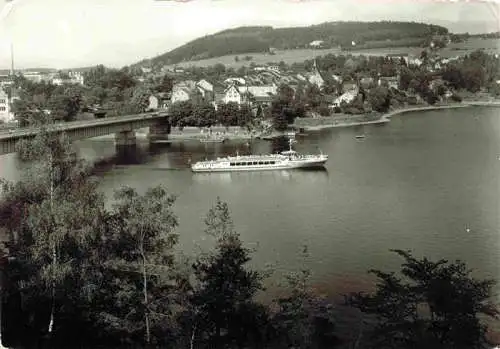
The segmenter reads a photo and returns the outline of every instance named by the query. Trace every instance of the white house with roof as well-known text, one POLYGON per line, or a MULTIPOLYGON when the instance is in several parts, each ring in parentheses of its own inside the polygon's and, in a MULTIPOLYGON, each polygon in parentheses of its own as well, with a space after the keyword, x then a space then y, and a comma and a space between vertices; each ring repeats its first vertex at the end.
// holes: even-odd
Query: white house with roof
POLYGON ((43 79, 44 75, 42 73, 36 72, 23 72, 22 74, 25 79, 26 77, 26 79, 36 83, 40 83, 43 79))
POLYGON ((69 73, 68 71, 68 78, 63 78, 58 74, 54 77, 51 80, 52 84, 60 86, 66 83, 84 85, 84 78, 83 73, 70 71, 69 73))
POLYGON ((198 90, 201 94, 203 98, 205 98, 210 97, 212 100, 214 89, 213 85, 211 83, 204 79, 202 79, 196 83, 196 86, 198 90))
POLYGON ((189 100, 191 95, 189 89, 185 87, 180 87, 172 91, 171 102, 172 103, 180 102, 189 100))
POLYGON ((319 88, 321 88, 325 83, 324 79, 323 79, 319 73, 320 72, 314 72, 308 76, 308 80, 310 84, 316 85, 319 88))
POLYGON ((268 103, 277 92, 277 87, 274 83, 273 85, 259 86, 240 86, 232 85, 226 89, 223 101, 225 103, 233 102, 239 104, 245 103, 247 100, 246 96, 252 96, 255 101, 259 103, 268 103))
POLYGON ((171 99, 171 103, 186 101, 190 99, 193 92, 197 90, 197 84, 195 81, 191 80, 185 80, 183 81, 178 83, 173 86, 172 91, 171 99))
POLYGON ((309 43, 309 46, 315 48, 319 48, 323 45, 324 41, 322 40, 316 40, 309 43))
POLYGON ((420 59, 416 57, 404 56, 403 58, 408 66, 410 65, 417 66, 421 66, 423 63, 424 62, 420 59))
POLYGON ((235 84, 233 84, 226 89, 224 94, 223 101, 225 104, 232 102, 239 104, 243 103, 243 98, 242 94, 238 88, 235 84))
POLYGON ((204 79, 203 79, 199 81, 198 81, 196 85, 206 91, 214 92, 213 91, 213 85, 211 83, 204 79))
POLYGON ((355 90, 349 90, 334 100, 334 101, 330 107, 339 107, 343 102, 349 104, 347 103, 351 103, 358 95, 358 91, 359 92, 356 88, 355 90))
POLYGON ((242 86, 238 87, 240 94, 246 94, 252 97, 255 102, 261 104, 269 104, 272 100, 273 96, 276 95, 278 87, 274 84, 270 85, 260 86, 242 86))
POLYGON ((0 89, 0 120, 4 122, 9 122, 13 120, 14 116, 11 110, 10 102, 11 104, 11 102, 7 93, 2 89, 0 89))

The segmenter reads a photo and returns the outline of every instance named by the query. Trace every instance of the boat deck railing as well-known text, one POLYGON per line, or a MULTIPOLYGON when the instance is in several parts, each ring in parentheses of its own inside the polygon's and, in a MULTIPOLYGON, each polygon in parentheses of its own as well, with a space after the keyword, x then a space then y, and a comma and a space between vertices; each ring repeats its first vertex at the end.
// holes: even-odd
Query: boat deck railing
MULTIPOLYGON (((272 159, 283 160, 287 159, 290 157, 280 154, 275 154, 273 155, 248 155, 231 157, 219 158, 215 160, 206 160, 197 162, 200 164, 214 164, 219 163, 222 161, 255 161, 272 159)), ((321 157, 325 157, 327 155, 301 155, 295 154, 291 157, 294 159, 316 159, 321 157)))

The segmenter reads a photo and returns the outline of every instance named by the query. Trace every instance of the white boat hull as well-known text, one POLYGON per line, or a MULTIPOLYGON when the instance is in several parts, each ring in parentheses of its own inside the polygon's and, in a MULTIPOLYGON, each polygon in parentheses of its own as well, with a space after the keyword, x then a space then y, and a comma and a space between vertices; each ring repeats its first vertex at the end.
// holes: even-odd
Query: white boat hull
POLYGON ((329 157, 325 156, 320 159, 312 159, 290 160, 283 161, 277 164, 271 165, 257 165, 235 166, 222 166, 218 164, 212 164, 214 165, 207 164, 203 166, 199 166, 193 165, 191 169, 194 172, 237 172, 260 171, 281 170, 296 169, 300 169, 319 168, 324 166, 328 158, 329 157))

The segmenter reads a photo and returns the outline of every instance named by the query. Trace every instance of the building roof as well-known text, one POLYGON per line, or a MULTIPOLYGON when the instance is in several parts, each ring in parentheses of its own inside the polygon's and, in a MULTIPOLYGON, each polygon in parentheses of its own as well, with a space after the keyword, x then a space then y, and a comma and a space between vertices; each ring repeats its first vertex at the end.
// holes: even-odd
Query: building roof
POLYGON ((268 85, 266 86, 242 86, 238 87, 240 93, 248 92, 254 96, 257 97, 265 97, 270 95, 268 94, 276 94, 278 88, 274 85, 268 85))
POLYGON ((395 81, 399 80, 397 76, 380 76, 379 78, 380 80, 395 81))
POLYGON ((196 85, 201 88, 205 90, 205 91, 209 91, 212 92, 213 90, 213 84, 204 79, 200 79, 202 80, 198 81, 196 85))

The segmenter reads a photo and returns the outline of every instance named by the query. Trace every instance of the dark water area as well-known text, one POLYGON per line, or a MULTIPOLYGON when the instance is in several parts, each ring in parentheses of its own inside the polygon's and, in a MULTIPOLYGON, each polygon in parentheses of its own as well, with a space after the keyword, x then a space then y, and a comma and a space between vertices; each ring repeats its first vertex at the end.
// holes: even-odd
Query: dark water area
MULTIPOLYGON (((480 277, 497 278, 499 274, 500 244, 499 234, 500 144, 500 108, 464 108, 410 113, 393 118, 389 124, 308 132, 306 136, 298 138, 294 149, 302 153, 326 152, 329 156, 325 171, 285 171, 194 174, 189 169, 190 162, 236 153, 270 153, 287 147, 286 141, 263 141, 205 144, 193 142, 149 145, 145 142, 138 144, 137 149, 117 155, 113 140, 88 140, 77 143, 80 155, 91 160, 108 159, 99 166, 100 187, 111 200, 113 191, 123 185, 135 187, 141 192, 154 185, 162 184, 177 196, 175 211, 179 218, 180 250, 189 256, 209 247, 210 242, 203 232, 205 215, 218 196, 229 204, 236 227, 247 246, 256 249, 252 264, 261 269, 271 264, 276 272, 267 282, 271 293, 275 292, 284 273, 301 269, 302 264, 311 269, 314 284, 318 291, 333 295, 347 291, 370 287, 371 281, 366 271, 372 267, 389 271, 398 269, 401 261, 390 249, 411 249, 417 257, 461 259, 480 277), (304 262, 300 253, 304 245, 308 245, 309 257, 304 262), (356 135, 365 132, 365 139, 355 139, 356 135)), ((14 154, 0 157, 0 176, 15 180, 23 169, 14 154)))

